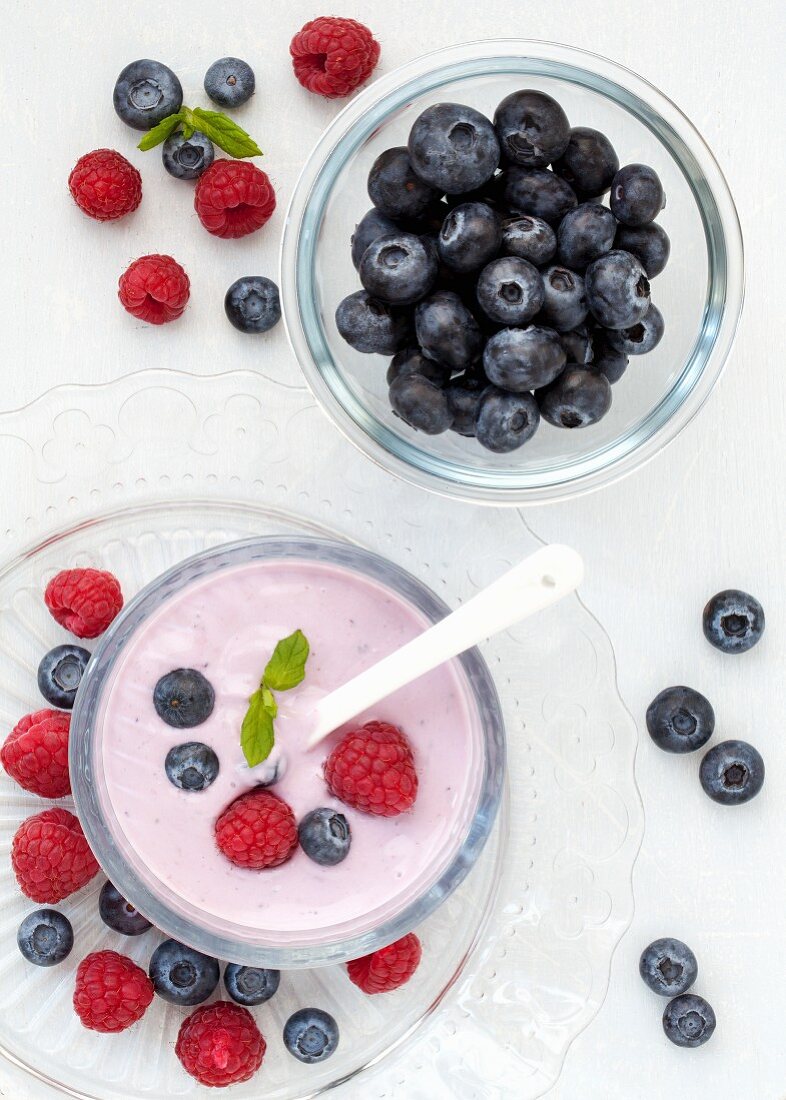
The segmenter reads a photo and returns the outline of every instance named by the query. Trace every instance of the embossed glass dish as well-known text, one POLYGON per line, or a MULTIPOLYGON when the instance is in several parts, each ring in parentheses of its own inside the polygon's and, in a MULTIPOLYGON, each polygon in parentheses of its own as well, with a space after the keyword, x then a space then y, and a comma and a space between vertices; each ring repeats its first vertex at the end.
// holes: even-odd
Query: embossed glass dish
POLYGON ((285 320, 292 345, 311 389, 327 414, 356 446, 384 468, 417 485, 457 498, 489 504, 521 504, 557 500, 606 485, 641 466, 679 433, 700 409, 721 373, 735 333, 743 296, 742 240, 734 203, 720 169, 697 130, 673 103, 638 75, 595 54, 547 42, 503 40, 463 44, 431 53, 379 78, 349 103, 322 135, 306 164, 291 201, 282 248, 281 275, 285 320), (542 423, 533 440, 508 455, 496 455, 451 432, 432 437, 414 432, 392 414, 388 403, 384 357, 358 354, 339 337, 334 312, 342 297, 360 288, 350 257, 350 238, 356 224, 371 205, 366 190, 367 173, 380 151, 404 144, 415 117, 430 104, 450 100, 468 104, 491 116, 502 97, 522 87, 536 87, 557 98, 573 124, 595 127, 610 136, 622 163, 651 163, 664 184, 668 204, 659 219, 672 240, 671 262, 653 282, 652 296, 665 317, 666 332, 659 346, 645 357, 634 357, 624 377, 614 386, 611 412, 595 426, 571 432, 542 423))

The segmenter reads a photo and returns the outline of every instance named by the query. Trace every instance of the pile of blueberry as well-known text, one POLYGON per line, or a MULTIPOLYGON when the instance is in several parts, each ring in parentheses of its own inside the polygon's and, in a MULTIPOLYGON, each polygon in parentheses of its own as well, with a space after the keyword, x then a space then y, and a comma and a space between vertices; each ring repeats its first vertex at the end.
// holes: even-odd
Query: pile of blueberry
POLYGON ((357 225, 350 248, 363 289, 346 297, 335 312, 339 334, 357 351, 393 356, 387 375, 392 411, 414 429, 433 435, 451 430, 498 454, 513 451, 531 439, 542 419, 561 429, 596 424, 611 408, 611 387, 624 373, 630 356, 652 351, 663 335, 665 321, 650 297, 650 281, 665 268, 670 248, 668 236, 654 220, 665 204, 663 188, 654 169, 642 164, 621 165, 608 137, 595 129, 571 126, 560 104, 542 91, 521 90, 504 98, 492 121, 471 107, 448 102, 428 107, 413 124, 407 146, 388 149, 376 159, 369 174, 368 191, 374 206, 357 225), (610 190, 609 207, 598 200, 610 190))
POLYGON ((716 1017, 711 1005, 699 995, 687 992, 694 984, 698 975, 698 964, 695 954, 684 942, 667 936, 652 942, 642 953, 639 964, 639 972, 647 987, 658 995, 670 998, 662 1017, 664 1033, 671 1042, 680 1047, 693 1048, 701 1046, 711 1038, 716 1026, 716 1017))

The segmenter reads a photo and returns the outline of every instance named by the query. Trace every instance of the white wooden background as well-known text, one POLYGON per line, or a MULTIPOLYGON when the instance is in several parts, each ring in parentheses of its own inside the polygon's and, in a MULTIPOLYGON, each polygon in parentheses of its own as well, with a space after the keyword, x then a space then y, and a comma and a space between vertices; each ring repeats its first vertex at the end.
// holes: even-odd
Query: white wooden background
MULTIPOLYGON (((284 208, 299 170, 319 132, 340 108, 304 93, 291 77, 286 49, 291 36, 307 18, 336 12, 368 22, 382 43, 382 72, 441 44, 504 35, 553 39, 601 52, 645 75, 681 106, 705 135, 726 173, 739 207, 747 250, 747 301, 739 337, 726 374, 702 415, 669 450, 632 479, 584 500, 530 512, 529 523, 542 537, 570 541, 584 553, 590 569, 583 597, 605 625, 618 652, 620 691, 639 722, 652 695, 671 682, 689 682, 704 691, 715 705, 721 735, 752 739, 765 755, 769 776, 762 796, 746 808, 723 810, 706 799, 697 784, 697 759, 667 757, 642 736, 637 765, 647 820, 644 844, 634 875, 637 914, 613 961, 610 991, 602 1013, 574 1044, 550 1100, 705 1100, 782 1100, 786 1095, 786 973, 783 960, 786 931, 786 684, 783 671, 786 646, 786 372, 783 347, 786 246, 784 234, 784 9, 779 0, 674 0, 524 3, 515 0, 354 2, 327 5, 285 0, 169 0, 157 6, 105 0, 5 0, 0 61, 2 232, 0 287, 4 327, 0 408, 17 408, 59 382, 98 383, 154 364, 204 373, 253 365, 260 348, 230 329, 221 315, 224 288, 247 269, 275 275, 284 208), (155 154, 133 154, 133 135, 115 118, 110 101, 113 80, 123 64, 142 55, 166 60, 182 77, 187 100, 198 99, 206 65, 224 53, 246 57, 256 70, 259 92, 242 116, 267 153, 265 164, 281 196, 279 210, 265 232, 227 248, 207 237, 192 215, 189 189, 165 178, 155 154), (720 1023, 712 1043, 698 1051, 677 1051, 661 1036, 658 1003, 637 978, 637 955, 650 938, 677 934, 691 943, 700 960, 699 990, 713 1002, 720 1023), (114 296, 118 274, 131 258, 149 251, 173 252, 194 278, 192 306, 176 331, 139 330, 120 312, 114 296), (78 155, 102 144, 123 150, 142 168, 147 200, 129 223, 101 227, 79 216, 66 194, 67 173, 78 155), (703 603, 715 590, 734 584, 759 595, 769 616, 765 641, 740 659, 723 658, 704 643, 699 622, 703 603)), ((266 370, 283 379, 298 377, 281 325, 264 346, 266 370)))

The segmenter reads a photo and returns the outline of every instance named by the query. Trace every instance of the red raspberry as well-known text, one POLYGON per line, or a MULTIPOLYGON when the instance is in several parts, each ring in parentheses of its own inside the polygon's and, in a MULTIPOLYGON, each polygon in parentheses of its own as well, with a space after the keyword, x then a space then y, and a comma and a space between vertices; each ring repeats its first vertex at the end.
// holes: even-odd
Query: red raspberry
POLYGON ((414 933, 410 933, 397 941, 367 956, 351 961, 346 965, 350 980, 364 992, 368 994, 384 993, 398 988, 408 982, 416 970, 421 960, 422 952, 420 941, 414 933))
POLYGON ((82 960, 77 970, 73 1002, 74 1008, 84 1027, 102 1033, 115 1033, 125 1030, 141 1018, 152 1001, 154 994, 153 983, 144 971, 128 957, 111 950, 105 950, 89 954, 82 960))
POLYGON ((265 1054, 267 1044, 248 1009, 227 1001, 219 1001, 199 1008, 182 1021, 175 1048, 175 1052, 186 1071, 200 1083, 209 1087, 223 1087, 248 1080, 259 1070, 265 1054))
POLYGON ((297 826, 293 812, 287 803, 270 791, 255 789, 241 796, 231 803, 216 821, 215 832, 218 847, 231 862, 239 866, 257 870, 276 866, 288 860, 298 843, 297 826))
POLYGON ((74 814, 62 808, 53 808, 29 817, 19 827, 13 839, 11 853, 11 862, 22 892, 34 902, 52 904, 57 903, 83 887, 98 873, 99 866, 84 836, 80 823, 74 814))
POLYGON ((409 810, 415 802, 418 785, 412 750, 407 738, 397 727, 383 722, 371 721, 359 729, 347 733, 331 753, 324 765, 324 773, 329 789, 341 801, 361 811, 382 816, 393 816, 409 810))
POLYGON ((116 151, 109 149, 99 149, 81 156, 70 174, 68 184, 75 202, 84 213, 97 220, 102 221, 117 219, 135 210, 140 204, 142 197, 142 183, 140 173, 129 161, 116 151))
POLYGON ((59 624, 80 638, 94 638, 105 631, 123 607, 123 598, 119 583, 111 573, 94 569, 93 568, 62 570, 47 585, 44 596, 45 602, 51 614, 59 624))
POLYGON ((118 296, 123 307, 136 318, 155 325, 165 324, 180 317, 184 311, 190 297, 190 280, 183 267, 169 255, 151 254, 134 260, 120 277, 118 287, 118 296))
POLYGON ((71 714, 51 709, 43 709, 20 718, 0 750, 0 761, 7 774, 26 790, 45 798, 61 798, 71 793, 68 765, 68 746, 71 714))
POLYGON ((333 17, 321 17, 307 23, 292 39, 290 49, 295 74, 300 84, 308 90, 329 98, 339 98, 349 95, 370 76, 379 59, 380 47, 368 28, 352 19, 333 17))
POLYGON ((194 203, 196 212, 203 226, 212 234, 222 238, 240 238, 261 228, 270 218, 276 208, 276 199, 273 187, 266 173, 250 162, 243 160, 217 159, 199 178, 195 190, 194 203))

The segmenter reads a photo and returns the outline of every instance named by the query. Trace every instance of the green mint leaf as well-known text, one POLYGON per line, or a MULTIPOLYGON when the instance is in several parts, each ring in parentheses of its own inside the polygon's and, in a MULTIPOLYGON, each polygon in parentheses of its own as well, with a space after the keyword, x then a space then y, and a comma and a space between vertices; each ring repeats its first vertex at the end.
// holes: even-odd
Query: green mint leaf
POLYGON ((271 690, 284 691, 292 689, 303 681, 305 674, 305 667, 309 652, 309 644, 303 633, 298 629, 294 633, 278 642, 272 656, 265 669, 263 677, 263 685, 271 690))
POLYGON ((138 148, 143 151, 147 151, 166 141, 175 131, 183 120, 181 111, 167 117, 148 131, 139 143, 138 148))
POLYGON ((212 142, 233 157, 239 159, 263 155, 261 150, 248 133, 223 113, 196 108, 191 111, 189 121, 208 137, 212 142))
POLYGON ((266 702, 264 689, 260 688, 250 697, 249 706, 241 726, 241 745, 248 766, 252 768, 264 761, 269 755, 274 745, 274 733, 273 720, 275 715, 266 702))
POLYGON ((263 701, 266 708, 270 713, 273 718, 277 717, 278 711, 277 703, 271 691, 264 684, 261 689, 263 697, 263 701))

